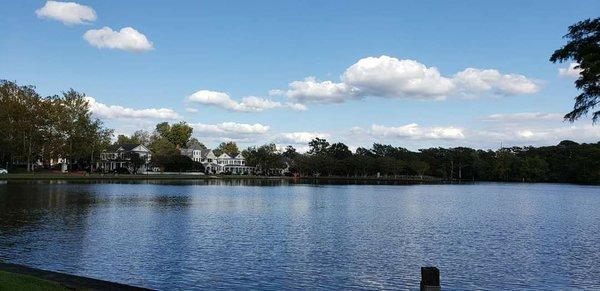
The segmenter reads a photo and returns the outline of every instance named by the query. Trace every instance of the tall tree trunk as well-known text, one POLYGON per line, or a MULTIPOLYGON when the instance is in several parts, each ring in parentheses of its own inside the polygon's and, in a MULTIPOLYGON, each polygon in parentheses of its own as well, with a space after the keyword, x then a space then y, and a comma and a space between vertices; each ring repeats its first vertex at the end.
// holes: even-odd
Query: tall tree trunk
POLYGON ((33 171, 33 166, 31 162, 32 149, 31 140, 30 138, 29 140, 27 152, 27 171, 33 171))

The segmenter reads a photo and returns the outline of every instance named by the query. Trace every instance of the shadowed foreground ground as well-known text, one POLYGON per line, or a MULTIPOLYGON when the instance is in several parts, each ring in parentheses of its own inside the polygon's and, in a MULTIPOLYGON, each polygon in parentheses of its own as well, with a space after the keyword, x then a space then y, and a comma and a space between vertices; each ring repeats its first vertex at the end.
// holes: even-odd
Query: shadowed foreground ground
POLYGON ((142 288, 89 278, 49 271, 32 268, 20 265, 12 264, 0 263, 0 290, 48 290, 52 291, 65 290, 149 290, 142 288))

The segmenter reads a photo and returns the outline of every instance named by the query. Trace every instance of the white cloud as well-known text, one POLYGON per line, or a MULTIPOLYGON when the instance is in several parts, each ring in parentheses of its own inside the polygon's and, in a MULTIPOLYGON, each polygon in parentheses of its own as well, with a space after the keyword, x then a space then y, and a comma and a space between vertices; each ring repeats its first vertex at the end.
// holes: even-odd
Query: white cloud
POLYGON ((559 73, 559 76, 564 77, 574 78, 578 78, 579 77, 582 70, 578 67, 579 65, 579 63, 570 63, 568 67, 566 68, 560 68, 558 69, 559 73))
POLYGON ((487 69, 485 70, 473 68, 468 68, 454 75, 453 81, 460 93, 467 95, 476 96, 483 93, 490 92, 500 95, 512 95, 531 94, 535 93, 539 90, 539 86, 536 81, 529 79, 523 75, 515 74, 502 74, 498 71, 493 69, 487 69))
POLYGON ((260 112, 266 110, 280 108, 288 108, 293 110, 302 111, 308 110, 305 105, 296 103, 283 103, 259 97, 251 96, 244 97, 240 103, 232 99, 227 93, 205 90, 200 90, 191 95, 186 98, 189 102, 219 107, 227 110, 239 112, 260 112))
POLYGON ((241 134, 266 134, 269 130, 269 126, 263 125, 258 123, 252 124, 247 124, 231 122, 225 122, 217 124, 212 124, 194 123, 190 124, 194 129, 195 132, 210 134, 232 134, 236 135, 241 134))
POLYGON ((114 31, 109 27, 102 27, 104 28, 88 30, 84 33, 83 37, 89 44, 98 48, 118 49, 133 52, 138 52, 153 50, 153 44, 147 39, 145 35, 130 27, 123 28, 119 31, 114 31))
POLYGON ((340 103, 345 101, 348 99, 353 99, 360 98, 357 89, 342 83, 336 83, 329 81, 320 82, 313 77, 308 77, 301 81, 295 81, 289 84, 289 89, 284 91, 278 90, 272 90, 270 94, 282 93, 289 98, 298 102, 305 103, 313 102, 320 103, 340 103))
POLYGON ((423 127, 415 123, 411 123, 403 126, 393 127, 378 125, 372 125, 370 133, 375 136, 388 137, 400 137, 414 139, 461 139, 465 138, 463 131, 463 129, 451 126, 447 127, 423 127))
POLYGON ((454 89, 454 85, 450 79, 442 76, 436 67, 428 67, 414 60, 402 60, 384 55, 379 57, 368 57, 360 60, 348 68, 344 73, 342 77, 343 82, 348 85, 360 89, 362 95, 396 98, 435 99, 443 98, 454 89))
POLYGON ((134 109, 116 105, 107 105, 97 101, 93 98, 89 96, 85 98, 89 105, 91 112, 95 115, 99 117, 111 119, 116 118, 137 118, 164 119, 181 119, 180 115, 171 109, 164 108, 154 109, 156 108, 142 109, 134 109))
POLYGON ((286 103, 286 106, 293 110, 300 111, 307 111, 308 109, 306 105, 299 103, 286 103))
POLYGON ((502 74, 496 70, 490 69, 486 70, 471 68, 466 69, 450 77, 443 76, 436 67, 429 67, 414 60, 404 60, 383 55, 378 57, 370 57, 364 58, 347 68, 340 78, 342 82, 320 81, 313 77, 309 77, 303 80, 291 82, 286 90, 272 89, 269 94, 286 96, 291 99, 303 103, 339 103, 354 99, 359 99, 369 96, 374 97, 416 99, 425 100, 441 100, 448 97, 458 96, 477 97, 491 94, 500 95, 516 95, 536 93, 539 89, 539 82, 518 74, 502 74))
POLYGON ((187 107, 189 108, 185 108, 185 111, 191 113, 197 113, 199 110, 195 108, 187 107))
POLYGON ((35 11, 36 15, 40 18, 52 19, 60 21, 65 24, 69 25, 76 24, 82 24, 95 21, 97 17, 95 11, 90 7, 73 2, 69 2, 47 1, 44 6, 35 11))
POLYGON ((281 133, 277 140, 282 143, 293 144, 306 144, 315 138, 328 138, 331 136, 327 133, 313 132, 290 132, 288 133, 281 133))
POLYGON ((514 122, 537 121, 560 121, 564 119, 563 114, 555 113, 526 112, 521 113, 501 114, 492 114, 481 119, 485 121, 504 122, 514 122))
POLYGON ((563 140, 573 140, 579 142, 597 142, 600 138, 600 128, 589 124, 581 125, 559 125, 553 124, 549 126, 545 125, 533 126, 505 125, 501 127, 474 131, 471 142, 473 144, 486 144, 492 142, 498 143, 503 142, 505 146, 518 145, 553 145, 558 143, 563 140))

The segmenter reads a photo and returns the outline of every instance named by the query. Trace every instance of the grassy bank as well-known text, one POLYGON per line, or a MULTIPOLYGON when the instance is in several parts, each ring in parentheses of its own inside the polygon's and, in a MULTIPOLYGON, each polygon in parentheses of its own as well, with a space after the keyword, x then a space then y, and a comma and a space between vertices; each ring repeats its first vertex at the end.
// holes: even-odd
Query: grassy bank
POLYGON ((48 290, 52 291, 65 290, 149 290, 143 288, 85 277, 56 272, 34 268, 22 265, 4 263, 0 263, 0 290, 48 290))
POLYGON ((66 290, 70 290, 57 283, 37 278, 33 276, 19 274, 2 271, 0 271, 0 290, 14 290, 18 291, 23 290, 23 291, 40 290, 59 291, 66 290))

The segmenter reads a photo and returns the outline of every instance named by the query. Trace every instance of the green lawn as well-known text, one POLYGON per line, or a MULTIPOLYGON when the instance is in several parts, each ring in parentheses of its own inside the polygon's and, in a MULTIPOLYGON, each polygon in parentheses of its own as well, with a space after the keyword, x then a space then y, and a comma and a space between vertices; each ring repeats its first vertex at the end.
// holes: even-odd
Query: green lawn
POLYGON ((32 291, 37 290, 50 290, 48 291, 69 290, 56 283, 36 278, 36 277, 12 273, 0 271, 0 290, 32 291))

